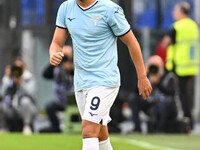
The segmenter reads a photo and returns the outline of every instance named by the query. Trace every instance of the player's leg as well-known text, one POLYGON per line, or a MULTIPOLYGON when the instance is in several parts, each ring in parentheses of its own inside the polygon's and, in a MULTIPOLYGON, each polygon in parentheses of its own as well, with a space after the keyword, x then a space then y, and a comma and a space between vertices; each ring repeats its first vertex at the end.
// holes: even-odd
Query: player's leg
POLYGON ((107 126, 106 126, 99 124, 93 123, 89 121, 85 120, 83 120, 83 125, 82 130, 83 130, 82 134, 83 138, 83 150, 98 150, 96 149, 103 150, 113 150, 112 146, 111 145, 110 141, 108 137, 108 130, 107 126))
MULTIPOLYGON (((107 144, 106 145, 110 144, 109 142, 108 137, 108 131, 106 126, 110 119, 109 115, 110 109, 117 95, 119 88, 98 87, 96 87, 84 91, 83 94, 85 99, 85 103, 84 101, 80 102, 80 100, 76 100, 83 120, 82 122, 82 126, 83 146, 83 150, 99 150, 99 144, 103 146, 103 143, 109 143, 107 144), (99 138, 103 142, 99 143, 99 138)), ((107 150, 112 150, 111 145, 109 145, 110 149, 109 149, 107 145, 106 148, 107 150)), ((76 99, 80 98, 78 92, 76 94, 76 99)))
POLYGON ((99 138, 99 134, 101 129, 101 124, 94 123, 86 120, 83 120, 82 123, 82 137, 85 138, 99 138))
MULTIPOLYGON (((100 128, 101 125, 85 120, 82 120, 82 128, 83 146, 82 150, 99 150, 98 131, 99 133, 100 128), (98 127, 99 129, 97 129, 98 127)), ((83 117, 83 113, 84 115, 86 101, 87 93, 83 92, 84 91, 80 91, 75 93, 77 105, 79 109, 81 117, 82 119, 83 117)))
POLYGON ((101 127, 98 138, 99 138, 99 142, 104 141, 108 139, 108 127, 103 125, 101 125, 101 127))
POLYGON ((99 140, 98 138, 101 127, 101 124, 94 123, 86 120, 83 120, 82 123, 82 131, 83 145, 83 149, 81 150, 99 150, 99 140))
POLYGON ((99 135, 99 150, 113 150, 113 148, 112 148, 108 134, 108 127, 103 125, 101 125, 101 129, 99 135))

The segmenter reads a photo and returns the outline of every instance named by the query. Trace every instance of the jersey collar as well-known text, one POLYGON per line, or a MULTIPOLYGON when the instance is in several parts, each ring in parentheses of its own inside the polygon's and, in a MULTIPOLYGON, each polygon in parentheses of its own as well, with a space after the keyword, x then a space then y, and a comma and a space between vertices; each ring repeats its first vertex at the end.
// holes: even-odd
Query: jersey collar
POLYGON ((91 8, 98 3, 98 0, 96 0, 94 3, 89 6, 85 8, 79 5, 77 1, 76 2, 80 9, 83 9, 81 10, 85 11, 91 8))

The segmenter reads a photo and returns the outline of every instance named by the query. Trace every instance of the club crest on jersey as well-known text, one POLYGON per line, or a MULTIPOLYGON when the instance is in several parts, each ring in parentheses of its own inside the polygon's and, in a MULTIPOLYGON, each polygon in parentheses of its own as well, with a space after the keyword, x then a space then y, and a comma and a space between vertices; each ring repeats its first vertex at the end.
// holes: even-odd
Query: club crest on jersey
POLYGON ((95 27, 97 24, 98 20, 99 20, 103 17, 95 17, 91 16, 92 20, 93 19, 95 27))

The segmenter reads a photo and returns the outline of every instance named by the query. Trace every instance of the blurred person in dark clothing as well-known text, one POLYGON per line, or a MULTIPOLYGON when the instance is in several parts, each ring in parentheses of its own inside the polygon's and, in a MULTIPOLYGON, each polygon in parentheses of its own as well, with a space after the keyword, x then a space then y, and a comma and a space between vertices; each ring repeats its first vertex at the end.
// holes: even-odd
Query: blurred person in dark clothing
MULTIPOLYGON (((1 95, 2 93, 3 101, 3 117, 5 121, 5 128, 9 130, 10 131, 20 131, 22 130, 25 135, 29 135, 32 134, 33 127, 32 127, 34 119, 37 113, 37 109, 36 107, 35 100, 33 97, 33 95, 35 87, 32 87, 34 82, 34 79, 31 73, 25 73, 24 63, 19 59, 18 59, 13 62, 13 64, 10 68, 10 76, 9 74, 5 74, 5 75, 2 80, 1 95)), ((7 66, 6 71, 8 73, 8 68, 7 66)))
POLYGON ((53 87, 54 90, 56 95, 56 100, 53 101, 47 104, 46 109, 47 114, 49 118, 51 125, 50 127, 44 128, 40 130, 41 133, 46 132, 56 132, 58 133, 62 131, 60 127, 60 124, 59 119, 57 115, 57 112, 61 111, 65 111, 67 103, 67 94, 72 93, 73 93, 73 71, 72 52, 72 48, 69 46, 64 46, 63 49, 64 56, 62 61, 57 67, 50 65, 44 70, 43 75, 46 79, 53 79, 54 82, 53 87))
POLYGON ((149 127, 150 132, 159 131, 164 132, 168 130, 169 126, 169 124, 175 120, 176 120, 177 116, 177 110, 174 98, 177 93, 177 81, 176 77, 174 73, 165 71, 162 59, 159 56, 155 55, 151 57, 150 58, 147 65, 147 69, 148 77, 151 83, 153 88, 151 96, 145 101, 140 97, 134 97, 132 100, 132 104, 133 118, 135 125, 135 131, 141 131, 140 124, 139 113, 141 110, 145 112, 150 118, 149 127))

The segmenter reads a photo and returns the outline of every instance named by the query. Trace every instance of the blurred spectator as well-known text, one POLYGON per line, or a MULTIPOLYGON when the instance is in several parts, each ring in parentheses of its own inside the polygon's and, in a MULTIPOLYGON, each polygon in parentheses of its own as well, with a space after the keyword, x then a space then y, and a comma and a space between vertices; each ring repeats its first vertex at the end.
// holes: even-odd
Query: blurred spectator
POLYGON ((176 130, 177 126, 174 126, 177 121, 177 110, 175 100, 175 96, 177 93, 177 79, 174 73, 165 71, 162 59, 159 56, 155 55, 151 57, 150 58, 147 65, 147 70, 148 76, 153 88, 151 95, 146 101, 142 99, 143 98, 137 96, 132 99, 132 101, 133 118, 135 125, 135 131, 141 131, 140 125, 139 112, 142 111, 149 116, 148 129, 149 132, 156 132, 154 131, 163 132, 168 132, 172 131, 176 132, 176 130))
POLYGON ((72 53, 72 48, 69 46, 64 46, 63 48, 63 52, 64 56, 62 61, 61 64, 55 67, 56 66, 49 65, 44 71, 43 76, 48 79, 53 79, 54 81, 53 87, 56 95, 56 99, 53 101, 47 104, 46 109, 47 114, 49 118, 51 125, 50 127, 44 128, 40 130, 41 133, 46 132, 56 132, 58 133, 62 131, 60 127, 60 124, 59 119, 57 115, 57 112, 61 111, 65 111, 67 103, 67 94, 72 94, 73 92, 73 72, 72 53))
POLYGON ((35 80, 31 72, 26 69, 24 63, 19 58, 12 63, 14 64, 10 67, 6 67, 5 72, 5 74, 2 80, 1 95, 2 93, 3 101, 3 117, 5 122, 5 128, 10 131, 23 131, 24 134, 28 135, 32 134, 33 126, 32 127, 33 123, 35 117, 37 113, 37 110, 34 97, 35 97, 35 80))
MULTIPOLYGON (((21 59, 17 59, 13 62, 13 66, 16 66, 22 69, 22 77, 21 75, 22 82, 21 87, 25 92, 26 93, 35 99, 36 99, 36 82, 35 78, 31 72, 27 69, 24 63, 21 59)), ((7 65, 9 66, 6 66, 4 75, 2 79, 1 94, 3 97, 5 94, 6 90, 10 83, 11 67, 11 66, 7 65)))
MULTIPOLYGON (((4 77, 3 75, 2 82, 1 83, 5 85, 3 87, 1 84, 0 91, 0 114, 3 114, 3 105, 2 101, 3 99, 3 95, 5 95, 6 88, 8 87, 10 79, 11 71, 11 66, 9 65, 8 64, 5 68, 4 73, 4 77)), ((4 121, 1 116, 0 124, 0 126, 1 124, 0 129, 4 126, 1 125, 4 125, 4 121)), ((3 130, 1 131, 0 132, 5 132, 3 130)))
POLYGON ((164 63, 164 67, 166 63, 166 48, 161 45, 163 45, 162 41, 163 43, 163 39, 161 39, 158 44, 156 48, 156 50, 154 54, 160 56, 162 59, 164 63))
POLYGON ((2 98, 4 94, 5 96, 5 92, 8 86, 10 81, 11 71, 11 66, 9 65, 8 64, 5 68, 4 75, 2 79, 2 87, 1 85, 0 94, 2 98))
MULTIPOLYGON (((188 89, 188 84, 191 84, 193 81, 193 77, 198 74, 199 70, 199 59, 198 38, 199 40, 198 33, 198 27, 196 23, 189 17, 191 7, 189 3, 185 2, 180 2, 175 5, 173 13, 173 17, 176 22, 173 24, 168 34, 164 37, 163 41, 163 45, 164 47, 168 47, 167 54, 167 61, 166 66, 167 70, 172 71, 174 71, 178 77, 179 81, 180 97, 181 102, 183 111, 184 113, 184 117, 185 117, 189 118, 191 129, 193 126, 193 120, 191 112, 191 103, 193 102, 193 98, 192 97, 189 93, 193 88, 188 89)), ((190 87, 193 87, 193 83, 192 86, 190 87)))

